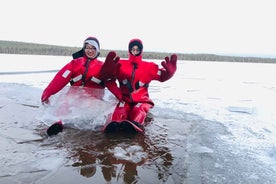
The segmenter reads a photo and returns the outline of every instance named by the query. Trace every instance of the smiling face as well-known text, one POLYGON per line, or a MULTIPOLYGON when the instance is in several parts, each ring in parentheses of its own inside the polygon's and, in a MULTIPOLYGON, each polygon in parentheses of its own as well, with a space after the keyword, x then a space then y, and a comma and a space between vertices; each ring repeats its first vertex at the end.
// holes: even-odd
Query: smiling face
POLYGON ((85 54, 87 58, 92 59, 93 59, 97 58, 100 54, 100 45, 98 40, 96 39, 98 38, 92 37, 88 37, 84 42, 83 46, 84 54, 85 54))
POLYGON ((89 44, 86 44, 84 48, 85 55, 90 59, 92 59, 96 57, 97 53, 97 51, 95 47, 89 44))

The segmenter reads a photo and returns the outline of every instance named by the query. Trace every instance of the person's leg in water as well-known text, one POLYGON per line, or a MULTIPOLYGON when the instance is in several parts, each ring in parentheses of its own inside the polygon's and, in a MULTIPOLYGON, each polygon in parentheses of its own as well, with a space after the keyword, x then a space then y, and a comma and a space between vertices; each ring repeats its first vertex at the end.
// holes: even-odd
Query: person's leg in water
POLYGON ((137 103, 131 110, 129 116, 129 120, 139 127, 140 128, 144 129, 144 125, 145 126, 147 122, 145 120, 149 111, 153 106, 151 104, 147 103, 137 103))

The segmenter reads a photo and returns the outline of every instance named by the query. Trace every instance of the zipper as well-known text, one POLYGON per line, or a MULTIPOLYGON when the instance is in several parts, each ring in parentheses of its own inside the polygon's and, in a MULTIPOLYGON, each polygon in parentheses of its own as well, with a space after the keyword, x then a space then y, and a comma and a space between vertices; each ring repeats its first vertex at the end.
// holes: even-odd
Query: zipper
POLYGON ((133 91, 135 88, 133 90, 133 86, 135 74, 135 70, 137 67, 136 63, 134 63, 133 66, 132 74, 131 79, 131 86, 133 91))
POLYGON ((89 59, 88 59, 85 64, 85 71, 82 77, 82 86, 85 86, 86 82, 86 76, 88 71, 89 65, 91 60, 89 59))
MULTIPOLYGON (((135 64, 134 62, 133 67, 131 78, 131 82, 130 85, 132 90, 131 93, 133 92, 135 88, 133 89, 134 80, 135 76, 135 70, 137 67, 136 62, 135 64)), ((132 95, 130 95, 130 98, 133 103, 132 95)))

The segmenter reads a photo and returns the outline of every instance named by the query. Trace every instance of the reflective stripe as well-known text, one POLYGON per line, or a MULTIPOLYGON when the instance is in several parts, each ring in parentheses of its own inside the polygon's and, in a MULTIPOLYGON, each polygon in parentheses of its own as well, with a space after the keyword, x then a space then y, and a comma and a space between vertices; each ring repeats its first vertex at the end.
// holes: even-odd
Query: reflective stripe
POLYGON ((73 78, 73 80, 72 78, 73 82, 76 82, 82 79, 82 74, 78 75, 78 76, 73 78))
POLYGON ((161 70, 158 70, 157 73, 157 75, 161 76, 161 70))
POLYGON ((125 85, 126 85, 128 81, 129 80, 125 79, 121 81, 123 82, 122 83, 125 85))
POLYGON ((120 102, 119 105, 119 107, 124 107, 125 103, 124 102, 120 102))
POLYGON ((140 81, 139 82, 139 87, 141 87, 145 85, 146 84, 140 81))
POLYGON ((95 77, 92 77, 91 80, 92 81, 98 84, 102 83, 101 82, 101 80, 95 77))
POLYGON ((67 78, 68 76, 71 72, 70 70, 66 70, 62 75, 63 78, 67 78))

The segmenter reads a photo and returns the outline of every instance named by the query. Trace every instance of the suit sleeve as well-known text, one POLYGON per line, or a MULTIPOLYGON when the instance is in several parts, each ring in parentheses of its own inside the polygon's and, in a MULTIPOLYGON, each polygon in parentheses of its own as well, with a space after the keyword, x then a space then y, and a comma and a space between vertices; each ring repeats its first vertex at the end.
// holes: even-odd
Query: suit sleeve
POLYGON ((49 84, 45 89, 42 94, 41 100, 42 102, 48 100, 50 96, 55 94, 59 91, 67 84, 68 84, 71 78, 72 74, 72 62, 70 62, 61 69, 55 76, 49 84))

